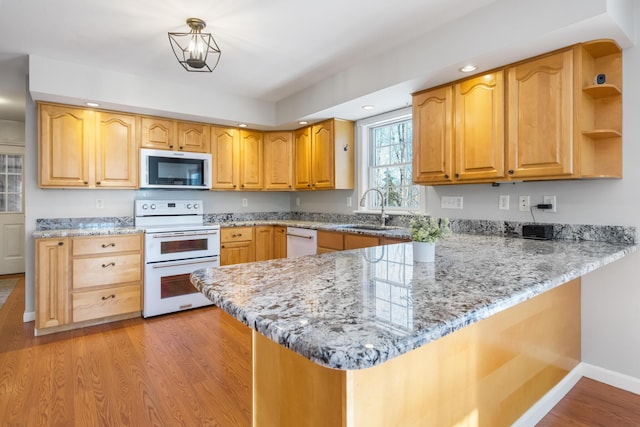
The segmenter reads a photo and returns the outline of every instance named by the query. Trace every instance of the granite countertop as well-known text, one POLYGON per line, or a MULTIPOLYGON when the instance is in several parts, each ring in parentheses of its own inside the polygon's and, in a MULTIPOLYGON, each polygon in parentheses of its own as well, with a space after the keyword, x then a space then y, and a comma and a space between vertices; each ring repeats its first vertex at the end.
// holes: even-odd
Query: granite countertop
POLYGON ((198 270, 190 276, 194 285, 219 307, 243 323, 284 346, 323 366, 345 370, 360 369, 374 366, 506 309, 636 251, 636 245, 585 241, 540 241, 476 235, 453 234, 437 242, 435 263, 413 263, 412 245, 408 243, 331 253, 198 270))
POLYGON ((120 227, 116 226, 105 226, 103 227, 94 227, 80 228, 62 229, 38 230, 32 233, 32 237, 37 238, 59 238, 66 237, 87 236, 110 235, 127 234, 142 233, 144 230, 131 226, 124 226, 120 227))

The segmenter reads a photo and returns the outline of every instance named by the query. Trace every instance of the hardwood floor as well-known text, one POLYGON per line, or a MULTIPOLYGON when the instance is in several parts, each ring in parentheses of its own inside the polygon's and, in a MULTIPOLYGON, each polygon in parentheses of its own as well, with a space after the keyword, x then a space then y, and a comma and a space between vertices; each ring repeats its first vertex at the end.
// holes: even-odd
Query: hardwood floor
POLYGON ((592 427, 598 426, 607 427, 635 427, 640 426, 640 395, 621 390, 588 378, 583 377, 571 390, 536 426, 541 427, 587 426, 592 427))
MULTIPOLYGON (((20 282, 0 311, 0 426, 83 426, 251 426, 251 338, 249 330, 215 307, 198 309, 144 320, 139 318, 78 330, 37 337, 33 337, 33 322, 23 324, 24 298, 24 278, 20 275, 20 282)), ((538 427, 575 426, 640 426, 640 396, 584 378, 539 422, 538 427)))
POLYGON ((33 338, 33 322, 23 324, 24 298, 24 282, 23 278, 0 311, 0 426, 249 426, 251 422, 251 336, 249 330, 215 307, 205 308, 143 320, 139 318, 33 338))

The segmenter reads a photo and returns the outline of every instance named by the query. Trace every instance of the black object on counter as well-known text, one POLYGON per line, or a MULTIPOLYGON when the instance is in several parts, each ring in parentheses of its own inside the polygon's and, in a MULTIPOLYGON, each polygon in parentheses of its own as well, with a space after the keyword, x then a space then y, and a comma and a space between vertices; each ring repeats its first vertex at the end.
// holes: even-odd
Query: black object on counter
POLYGON ((553 238, 553 225, 531 224, 529 225, 523 225, 522 232, 522 237, 526 239, 549 240, 553 238))

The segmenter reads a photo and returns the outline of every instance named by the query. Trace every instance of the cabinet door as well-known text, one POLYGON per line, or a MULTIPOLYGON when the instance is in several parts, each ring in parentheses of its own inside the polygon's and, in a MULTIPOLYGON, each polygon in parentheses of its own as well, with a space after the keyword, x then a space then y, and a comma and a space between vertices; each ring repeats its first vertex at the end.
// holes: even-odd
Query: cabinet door
POLYGON ((68 300, 69 278, 68 272, 69 268, 69 261, 68 238, 57 239, 48 238, 36 240, 36 269, 35 273, 36 291, 36 317, 35 328, 39 329, 63 325, 69 323, 69 304, 68 300))
POLYGON ((185 122, 177 122, 177 135, 178 149, 184 151, 206 153, 210 153, 210 126, 205 124, 197 123, 185 122))
POLYGON ((39 186, 44 187, 88 187, 92 178, 92 152, 94 141, 94 111, 55 105, 39 104, 39 186))
POLYGON ((455 179, 460 181, 465 180, 491 180, 504 177, 504 87, 503 72, 499 71, 464 81, 455 85, 455 123, 454 127, 455 143, 455 179))
POLYGON ((293 150, 293 140, 291 132, 268 132, 264 134, 264 167, 265 173, 264 188, 267 190, 288 190, 292 189, 293 150))
POLYGON ((239 133, 236 129, 230 128, 217 127, 213 126, 211 130, 212 175, 212 189, 237 189, 239 174, 238 168, 239 164, 239 133))
POLYGON ((255 226, 255 261, 269 260, 274 258, 274 226, 255 226))
POLYGON ((573 51, 570 50, 524 63, 508 69, 508 92, 509 96, 508 123, 508 174, 513 177, 549 177, 567 175, 573 173, 573 51))
POLYGON ((243 241, 241 242, 234 242, 221 244, 220 266, 243 263, 252 262, 255 260, 254 241, 243 241))
POLYGON ((141 117, 141 147, 146 148, 170 150, 176 149, 176 128, 175 121, 170 119, 165 119, 154 117, 141 117))
POLYGON ((311 189, 312 184, 311 179, 311 127, 306 127, 301 129, 296 130, 294 134, 295 156, 295 189, 311 189))
POLYGON ((329 120, 312 126, 312 163, 311 170, 312 182, 311 184, 313 189, 332 189, 335 185, 335 151, 333 121, 329 120))
POLYGON ((262 133, 257 131, 241 130, 240 135, 240 189, 245 190, 259 190, 263 188, 263 138, 262 133))
POLYGON ((273 236, 274 244, 273 246, 274 250, 273 257, 274 259, 281 258, 286 258, 287 254, 287 239, 286 234, 287 228, 282 226, 275 226, 274 229, 274 238, 273 236))
POLYGON ((95 185, 99 188, 136 188, 138 184, 138 154, 136 117, 132 115, 98 112, 96 116, 95 159, 95 185))
POLYGON ((413 182, 422 184, 452 182, 452 159, 453 128, 452 87, 448 86, 415 95, 413 100, 413 182))

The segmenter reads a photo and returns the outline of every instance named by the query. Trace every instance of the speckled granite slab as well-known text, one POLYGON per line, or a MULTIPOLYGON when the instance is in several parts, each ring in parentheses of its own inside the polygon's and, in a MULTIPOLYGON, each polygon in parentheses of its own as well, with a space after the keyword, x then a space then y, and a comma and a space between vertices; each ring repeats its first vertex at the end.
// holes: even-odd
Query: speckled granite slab
POLYGON ((213 302, 238 320, 284 346, 323 366, 346 370, 371 367, 515 305, 636 251, 637 246, 584 241, 540 241, 462 234, 454 234, 437 242, 435 263, 413 263, 411 243, 285 259, 199 270, 192 274, 192 282, 213 302))

